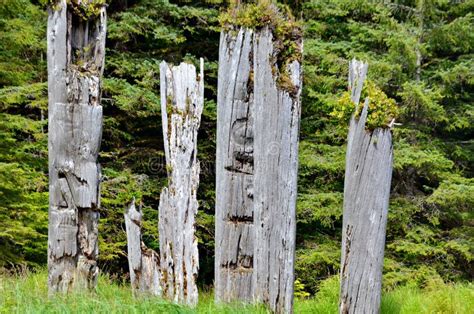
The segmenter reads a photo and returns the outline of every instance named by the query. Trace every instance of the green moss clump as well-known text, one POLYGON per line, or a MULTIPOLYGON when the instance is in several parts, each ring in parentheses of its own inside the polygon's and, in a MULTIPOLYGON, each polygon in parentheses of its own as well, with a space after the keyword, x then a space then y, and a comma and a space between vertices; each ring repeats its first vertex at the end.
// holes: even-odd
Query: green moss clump
MULTIPOLYGON (((190 111, 190 106, 192 105, 192 101, 190 97, 188 96, 186 97, 185 104, 186 105, 184 110, 181 110, 177 108, 178 107, 174 105, 174 101, 172 96, 168 95, 167 98, 167 104, 166 109, 169 121, 172 118, 170 117, 174 114, 182 115, 183 116, 187 115, 190 111)), ((171 123, 170 121, 168 122, 171 123)))
POLYGON ((67 0, 67 4, 72 10, 73 14, 79 17, 85 21, 93 19, 99 16, 102 7, 106 4, 106 0, 92 0, 89 2, 78 0, 67 0))
POLYGON ((222 13, 219 18, 221 25, 226 29, 232 29, 235 27, 242 27, 252 29, 258 29, 268 25, 274 25, 282 18, 279 13, 275 10, 275 6, 271 4, 271 1, 266 0, 256 3, 231 4, 227 11, 222 13))
POLYGON ((60 5, 59 1, 55 0, 47 0, 45 3, 54 11, 58 11, 60 10, 62 6, 60 5))
POLYGON ((355 117, 359 117, 363 109, 363 103, 365 98, 369 98, 368 112, 366 125, 366 129, 372 131, 377 128, 388 128, 390 123, 393 119, 397 118, 399 111, 395 101, 387 96, 381 89, 376 86, 374 82, 367 80, 362 91, 361 98, 361 102, 357 109, 351 99, 351 95, 349 91, 344 92, 337 102, 337 107, 332 111, 331 115, 345 122, 351 117, 355 111, 355 117))
POLYGON ((172 117, 171 116, 175 111, 175 109, 173 105, 173 98, 169 95, 167 95, 166 102, 166 110, 168 117, 172 117))
MULTIPOLYGON (((74 15, 79 17, 85 21, 98 17, 100 13, 100 9, 106 4, 106 0, 66 0, 66 4, 72 11, 74 15)), ((51 8, 56 11, 61 9, 61 5, 59 0, 39 0, 51 8)))
POLYGON ((278 86, 293 96, 297 93, 298 89, 292 82, 288 69, 289 64, 296 60, 301 63, 302 55, 302 28, 300 22, 295 19, 287 5, 278 5, 269 0, 260 0, 256 3, 248 3, 231 5, 228 10, 220 15, 220 23, 224 30, 234 32, 240 28, 244 28, 258 30, 268 27, 272 32, 274 40, 274 45, 273 74, 277 79, 278 86))

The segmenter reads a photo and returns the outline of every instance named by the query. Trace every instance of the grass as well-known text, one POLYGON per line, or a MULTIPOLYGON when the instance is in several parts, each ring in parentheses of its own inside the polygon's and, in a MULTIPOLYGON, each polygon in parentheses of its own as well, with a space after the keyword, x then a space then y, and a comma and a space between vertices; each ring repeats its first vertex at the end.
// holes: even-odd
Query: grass
MULTIPOLYGON (((264 307, 239 304, 223 305, 214 305, 212 293, 206 292, 201 292, 199 305, 194 309, 169 303, 158 298, 133 298, 128 285, 114 282, 104 274, 99 280, 97 291, 93 293, 77 293, 64 296, 60 295, 48 298, 46 285, 47 275, 45 271, 41 272, 12 275, 0 275, 0 313, 146 313, 221 313, 226 314, 269 313, 264 307)), ((406 287, 400 287, 395 290, 384 294, 382 302, 382 313, 444 313, 455 314, 474 313, 474 284, 443 284, 433 288, 421 289, 406 287)), ((339 284, 336 277, 323 281, 319 292, 314 298, 295 301, 295 313, 338 313, 338 294, 339 284)))

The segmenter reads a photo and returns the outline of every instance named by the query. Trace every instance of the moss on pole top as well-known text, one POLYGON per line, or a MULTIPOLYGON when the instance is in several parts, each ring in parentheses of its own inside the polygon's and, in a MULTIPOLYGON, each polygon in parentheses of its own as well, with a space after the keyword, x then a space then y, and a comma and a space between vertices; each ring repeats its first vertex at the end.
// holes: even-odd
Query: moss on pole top
POLYGON ((302 36, 302 31, 301 24, 295 19, 288 6, 284 5, 278 5, 269 0, 258 0, 257 3, 232 4, 227 10, 220 15, 219 21, 224 30, 234 30, 241 27, 251 29, 257 30, 269 27, 277 39, 288 40, 292 39, 296 41, 301 40, 302 36))
POLYGON ((269 26, 275 28, 280 28, 284 27, 293 28, 295 27, 295 19, 287 5, 279 5, 270 0, 259 0, 246 3, 238 3, 231 4, 227 10, 220 15, 220 22, 223 27, 228 29, 234 27, 234 26, 252 29, 257 29, 269 26))
POLYGON ((228 9, 220 15, 220 21, 222 28, 226 31, 236 31, 240 28, 252 29, 257 31, 267 27, 272 32, 274 40, 274 48, 276 52, 275 58, 274 71, 279 87, 287 91, 292 95, 296 94, 297 89, 292 83, 288 73, 288 65, 295 60, 301 63, 302 57, 302 38, 303 34, 302 30, 301 23, 295 19, 288 6, 276 4, 271 0, 258 0, 251 3, 234 3, 228 9))
POLYGON ((92 19, 94 19, 99 16, 102 7, 106 5, 106 0, 67 0, 68 5, 72 8, 74 14, 80 17, 86 21, 92 19))
MULTIPOLYGON (((100 15, 100 11, 102 7, 107 5, 106 0, 66 0, 66 4, 70 9, 74 15, 79 17, 85 21, 91 20, 96 18, 100 15)), ((46 0, 46 2, 52 9, 56 11, 61 9, 60 0, 46 0)))

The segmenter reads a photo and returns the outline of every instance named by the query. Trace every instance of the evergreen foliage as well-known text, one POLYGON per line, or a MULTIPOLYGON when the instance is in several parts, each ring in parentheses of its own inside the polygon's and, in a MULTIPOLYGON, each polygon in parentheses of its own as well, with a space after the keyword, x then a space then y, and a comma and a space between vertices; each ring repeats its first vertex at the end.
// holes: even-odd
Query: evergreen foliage
MULTIPOLYGON (((388 291, 401 284, 427 286, 444 281, 472 280, 474 275, 474 35, 473 1, 454 2, 404 0, 391 3, 359 0, 307 1, 287 1, 298 18, 304 11, 304 87, 300 153, 297 241, 297 260, 298 294, 316 293, 323 279, 339 273, 345 150, 347 123, 336 116, 347 88, 348 61, 354 57, 368 61, 371 86, 399 115, 394 132, 395 160, 387 235, 384 286, 388 291)), ((217 67, 219 36, 219 14, 227 8, 225 0, 135 0, 131 1, 113 0, 109 2, 107 50, 103 89, 104 127, 100 161, 103 167, 102 206, 100 226, 100 262, 103 270, 120 275, 128 272, 123 211, 133 196, 144 205, 144 240, 149 248, 158 249, 157 212, 161 187, 165 184, 166 170, 163 153, 159 93, 159 63, 164 60, 177 63, 183 60, 194 63, 203 55, 206 62, 206 102, 198 141, 201 166, 201 183, 198 195, 200 206, 197 222, 200 256, 200 283, 209 286, 213 280, 214 212, 214 180, 217 67)), ((48 191, 47 168, 46 6, 32 0, 3 0, 0 12, 0 268, 25 263, 31 266, 44 265, 46 257, 48 191)), ((377 127, 389 120, 374 120, 377 127)))
POLYGON ((340 113, 347 81, 347 63, 353 56, 369 62, 369 79, 378 89, 396 102, 400 115, 397 121, 402 124, 394 129, 394 172, 389 213, 384 281, 384 289, 392 289, 398 284, 413 283, 423 286, 431 280, 469 280, 473 278, 474 245, 472 236, 473 206, 464 202, 472 199, 473 149, 473 99, 471 81, 474 73, 466 69, 473 66, 474 41, 454 29, 473 27, 473 21, 470 11, 473 2, 452 3, 432 1, 408 1, 388 3, 350 0, 327 1, 311 0, 302 4, 306 22, 305 51, 305 93, 303 99, 303 113, 301 153, 299 213, 308 221, 309 211, 314 213, 312 223, 298 230, 301 240, 297 269, 299 277, 312 293, 318 288, 314 279, 337 273, 339 264, 333 260, 339 249, 336 245, 328 246, 321 238, 339 245, 340 233, 342 194, 338 194, 337 201, 332 201, 340 210, 327 221, 332 205, 317 206, 321 199, 331 193, 343 191, 345 128, 337 125, 338 121, 332 112, 340 113), (442 79, 452 75, 459 75, 459 80, 442 79), (323 275, 321 269, 328 269, 323 275))

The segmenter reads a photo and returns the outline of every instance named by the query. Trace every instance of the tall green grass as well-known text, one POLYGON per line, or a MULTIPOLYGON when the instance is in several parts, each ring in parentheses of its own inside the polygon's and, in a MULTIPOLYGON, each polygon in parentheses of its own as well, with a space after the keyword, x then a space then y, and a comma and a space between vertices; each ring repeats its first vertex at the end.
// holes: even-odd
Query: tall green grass
MULTIPOLYGON (((208 313, 241 314, 253 313, 257 314, 270 313, 262 306, 252 306, 240 304, 220 305, 215 305, 211 292, 200 292, 200 301, 196 309, 175 305, 157 298, 148 297, 134 298, 128 285, 116 283, 104 275, 100 276, 97 291, 93 293, 76 293, 68 295, 58 295, 48 298, 46 283, 47 275, 45 271, 34 273, 28 273, 12 275, 0 275, 0 313, 146 313, 208 313)), ((393 291, 384 294, 382 302, 382 313, 444 313, 455 314, 474 313, 474 284, 456 284, 452 285, 440 284, 440 285, 422 290, 408 287, 401 287, 393 291)), ((295 313, 338 313, 338 297, 339 283, 336 276, 323 282, 318 293, 314 298, 295 301, 295 313)))

